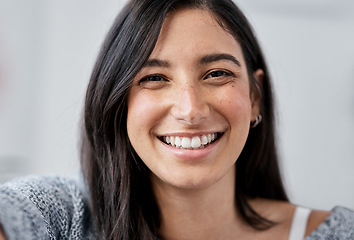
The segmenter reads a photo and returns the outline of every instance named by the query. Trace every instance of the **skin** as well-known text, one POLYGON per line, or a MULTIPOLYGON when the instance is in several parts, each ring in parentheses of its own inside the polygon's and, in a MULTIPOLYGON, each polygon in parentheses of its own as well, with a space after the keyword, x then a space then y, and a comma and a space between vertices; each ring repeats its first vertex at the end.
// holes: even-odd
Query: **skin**
POLYGON ((128 102, 128 113, 127 126, 129 138, 135 150, 157 178, 153 180, 158 184, 168 185, 183 189, 200 189, 209 186, 224 177, 227 173, 233 175, 234 164, 244 145, 248 135, 250 122, 255 119, 259 112, 258 101, 251 99, 249 83, 246 67, 239 44, 212 19, 209 13, 199 10, 192 11, 180 11, 167 17, 156 46, 149 59, 152 66, 145 66, 136 77, 130 91, 128 102), (158 138, 162 136, 183 136, 190 137, 217 132, 224 134, 217 142, 202 150, 179 150, 170 148, 158 138), (206 63, 201 62, 203 58, 219 54, 227 54, 238 60, 239 66, 230 60, 223 59, 206 63), (211 77, 209 73, 222 71, 232 74, 232 76, 211 77), (151 76, 163 76, 157 81, 145 80, 144 77, 151 76))
MULTIPOLYGON (((295 206, 288 203, 262 199, 250 200, 254 209, 267 218, 280 223, 266 231, 257 231, 250 227, 238 214, 235 202, 235 163, 243 148, 247 138, 251 121, 255 120, 259 112, 260 100, 256 92, 251 91, 244 57, 239 43, 217 23, 213 15, 206 10, 194 9, 181 9, 169 14, 166 18, 157 43, 147 63, 136 76, 129 92, 127 127, 129 138, 138 155, 151 171, 151 180, 154 192, 161 211, 162 223, 159 233, 163 239, 256 239, 287 239, 295 206), (174 148, 160 140, 165 136, 193 137, 216 132, 220 134, 218 140, 205 148, 196 150, 174 148)), ((257 70, 253 74, 257 81, 262 84, 263 70, 257 70)))

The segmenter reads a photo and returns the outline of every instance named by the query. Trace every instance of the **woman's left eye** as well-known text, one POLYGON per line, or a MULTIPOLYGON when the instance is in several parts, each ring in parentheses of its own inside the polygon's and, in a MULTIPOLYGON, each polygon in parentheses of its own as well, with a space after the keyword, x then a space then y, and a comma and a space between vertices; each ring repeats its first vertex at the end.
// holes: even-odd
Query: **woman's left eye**
POLYGON ((209 78, 213 78, 227 76, 235 76, 230 72, 222 70, 217 70, 215 71, 210 72, 203 78, 205 79, 209 78))

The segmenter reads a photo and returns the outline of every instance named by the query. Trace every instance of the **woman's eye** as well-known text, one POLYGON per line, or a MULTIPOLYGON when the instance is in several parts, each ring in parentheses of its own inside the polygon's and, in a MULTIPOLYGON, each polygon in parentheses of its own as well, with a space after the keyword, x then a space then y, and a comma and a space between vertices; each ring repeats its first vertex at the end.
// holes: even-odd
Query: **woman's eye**
POLYGON ((154 82, 159 81, 166 81, 166 80, 163 76, 157 75, 152 75, 150 76, 145 77, 139 81, 141 82, 146 81, 150 81, 154 82))
POLYGON ((232 72, 225 70, 213 70, 208 72, 207 72, 203 79, 205 82, 205 83, 216 86, 221 86, 226 84, 235 79, 235 74, 232 73, 232 72))
POLYGON ((210 78, 214 78, 226 76, 233 76, 233 74, 229 72, 221 70, 216 70, 218 71, 213 71, 209 73, 205 76, 205 79, 210 78))
POLYGON ((143 78, 139 81, 139 85, 144 88, 151 89, 157 89, 162 87, 165 86, 168 81, 167 78, 162 75, 150 75, 143 78))

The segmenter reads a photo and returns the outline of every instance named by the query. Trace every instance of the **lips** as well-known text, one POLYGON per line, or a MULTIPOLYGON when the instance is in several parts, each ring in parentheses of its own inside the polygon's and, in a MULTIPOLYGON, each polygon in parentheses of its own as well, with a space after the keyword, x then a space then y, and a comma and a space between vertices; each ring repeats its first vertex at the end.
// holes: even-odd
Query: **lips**
POLYGON ((221 137, 222 133, 208 133, 210 134, 205 134, 197 136, 190 137, 182 136, 163 136, 159 138, 164 143, 176 148, 181 149, 202 149, 206 147, 214 142, 221 137))

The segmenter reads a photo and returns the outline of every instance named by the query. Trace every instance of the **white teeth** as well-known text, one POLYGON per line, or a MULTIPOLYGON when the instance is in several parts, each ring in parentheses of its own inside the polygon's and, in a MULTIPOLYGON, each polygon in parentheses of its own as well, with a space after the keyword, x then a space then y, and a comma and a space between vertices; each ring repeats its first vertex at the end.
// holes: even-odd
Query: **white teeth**
POLYGON ((182 148, 190 148, 191 146, 191 139, 186 137, 183 137, 181 142, 182 148))
MULTIPOLYGON (((173 136, 170 137, 170 141, 167 141, 167 139, 166 140, 167 143, 171 143, 172 146, 175 145, 175 137, 173 136)), ((167 138, 167 137, 166 138, 167 138)))
POLYGON ((192 138, 191 145, 192 148, 199 148, 201 145, 201 139, 197 136, 196 136, 192 138))
POLYGON ((181 147, 181 138, 179 137, 175 137, 175 145, 177 148, 181 147))
POLYGON ((208 139, 206 135, 202 135, 201 140, 201 144, 206 145, 208 143, 208 139))
POLYGON ((209 144, 217 138, 217 134, 215 133, 211 133, 213 134, 209 134, 200 136, 195 136, 192 138, 187 137, 169 136, 165 136, 164 139, 165 142, 170 145, 177 148, 190 149, 198 149, 203 148, 207 145, 209 144))

